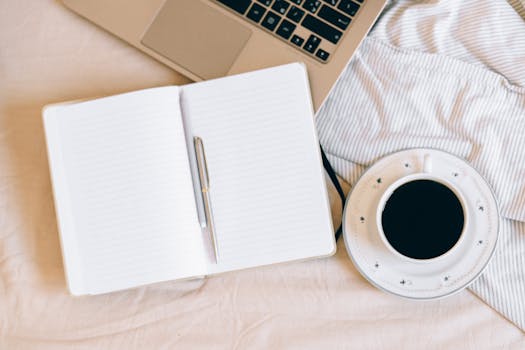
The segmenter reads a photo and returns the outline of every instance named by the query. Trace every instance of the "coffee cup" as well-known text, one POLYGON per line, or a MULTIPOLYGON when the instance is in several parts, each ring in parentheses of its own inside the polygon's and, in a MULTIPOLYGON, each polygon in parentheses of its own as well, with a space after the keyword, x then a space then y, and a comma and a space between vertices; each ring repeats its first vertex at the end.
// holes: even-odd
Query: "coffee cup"
POLYGON ((417 300, 439 298, 453 294, 466 287, 480 275, 492 257, 498 239, 499 219, 497 202, 489 185, 478 172, 465 161, 446 152, 425 148, 402 150, 383 157, 365 171, 354 185, 346 203, 343 219, 343 237, 349 255, 359 272, 376 287, 397 295, 417 300))
POLYGON ((449 255, 460 245, 469 224, 467 207, 465 198, 459 189, 450 182, 431 173, 431 158, 426 159, 423 172, 407 175, 397 180, 388 187, 380 198, 376 215, 376 223, 378 232, 382 242, 391 253, 405 260, 422 263, 432 262, 444 258, 449 255))

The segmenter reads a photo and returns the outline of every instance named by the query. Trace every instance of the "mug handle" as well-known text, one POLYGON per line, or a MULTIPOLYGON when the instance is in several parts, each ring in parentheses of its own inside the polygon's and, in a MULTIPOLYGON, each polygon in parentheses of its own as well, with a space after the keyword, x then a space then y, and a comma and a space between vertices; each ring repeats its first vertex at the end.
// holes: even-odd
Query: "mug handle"
POLYGON ((431 173, 432 171, 432 160, 430 154, 426 154, 424 155, 423 164, 423 172, 426 173, 431 173))

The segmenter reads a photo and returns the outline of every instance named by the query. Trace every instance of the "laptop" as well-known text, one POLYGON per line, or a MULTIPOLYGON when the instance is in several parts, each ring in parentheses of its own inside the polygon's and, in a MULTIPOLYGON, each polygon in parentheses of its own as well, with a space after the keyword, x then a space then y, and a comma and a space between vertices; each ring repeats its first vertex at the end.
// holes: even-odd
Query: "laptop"
POLYGON ((306 63, 309 75, 314 109, 318 110, 349 60, 385 5, 386 0, 62 0, 67 7, 170 67, 195 81, 205 80, 298 61, 306 63))

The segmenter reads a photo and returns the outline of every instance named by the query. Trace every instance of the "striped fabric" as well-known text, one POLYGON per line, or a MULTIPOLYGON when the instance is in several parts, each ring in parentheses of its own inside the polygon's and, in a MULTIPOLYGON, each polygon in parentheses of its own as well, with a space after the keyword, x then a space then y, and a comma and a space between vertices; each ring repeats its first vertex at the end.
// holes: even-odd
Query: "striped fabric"
POLYGON ((469 288, 525 332, 525 32, 524 9, 519 0, 509 2, 482 0, 444 1, 427 0, 423 1, 397 1, 390 5, 345 71, 317 116, 317 124, 321 143, 338 174, 353 185, 364 169, 386 154, 409 147, 428 147, 442 149, 466 159, 479 170, 492 186, 499 201, 502 217, 501 239, 494 258, 484 274, 469 288))

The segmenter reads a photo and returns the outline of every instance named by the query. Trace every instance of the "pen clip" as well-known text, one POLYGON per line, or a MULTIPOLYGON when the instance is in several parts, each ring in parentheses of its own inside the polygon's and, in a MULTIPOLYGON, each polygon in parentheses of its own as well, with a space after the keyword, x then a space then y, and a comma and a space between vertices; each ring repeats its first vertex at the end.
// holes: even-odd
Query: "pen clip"
POLYGON ((207 166, 207 162, 203 143, 201 138, 196 136, 194 139, 194 144, 196 155, 197 161, 197 165, 199 176, 199 181, 201 186, 201 190, 208 190, 209 186, 209 176, 207 166))

